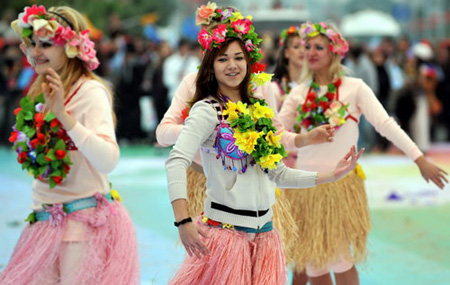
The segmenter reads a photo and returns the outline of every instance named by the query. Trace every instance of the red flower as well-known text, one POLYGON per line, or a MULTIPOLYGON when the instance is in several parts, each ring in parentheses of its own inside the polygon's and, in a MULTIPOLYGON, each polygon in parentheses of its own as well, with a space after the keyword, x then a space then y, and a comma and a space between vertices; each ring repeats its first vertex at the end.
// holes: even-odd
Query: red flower
POLYGON ((36 149, 36 146, 39 145, 40 142, 39 139, 36 138, 30 141, 31 148, 32 147, 34 149, 36 149))
POLYGON ((334 84, 336 88, 337 88, 341 85, 342 81, 340 77, 334 84))
POLYGON ((16 108, 14 111, 14 115, 16 115, 23 109, 21 108, 16 108))
POLYGON ((25 152, 21 152, 20 154, 19 152, 18 159, 17 157, 19 163, 21 164, 25 162, 27 158, 27 153, 25 152))
POLYGON ((61 125, 58 119, 56 119, 56 118, 52 120, 50 125, 52 129, 53 128, 61 125))
POLYGON ((66 152, 63 150, 56 150, 55 153, 56 158, 58 159, 62 159, 66 156, 66 152))
POLYGON ((329 93, 325 93, 327 94, 325 95, 329 101, 332 101, 334 99, 335 95, 336 94, 332 93, 328 92, 329 93))
POLYGON ((208 218, 207 223, 208 225, 216 227, 221 225, 221 224, 220 222, 209 219, 208 218))
POLYGON ((44 123, 44 114, 42 113, 36 113, 34 117, 35 121, 36 127, 41 127, 44 123))
POLYGON ((55 183, 59 185, 60 183, 61 185, 62 177, 63 176, 53 176, 52 178, 55 183))
POLYGON ((71 167, 65 164, 63 164, 64 172, 66 174, 69 172, 70 168, 71 167))
POLYGON ((311 120, 309 119, 307 119, 303 121, 304 126, 307 128, 311 125, 311 120))
POLYGON ((324 111, 328 109, 330 105, 330 103, 328 102, 321 101, 320 103, 319 101, 319 106, 322 107, 322 108, 324 111))
POLYGON ((264 72, 264 71, 266 67, 266 65, 265 64, 261 64, 257 62, 253 64, 251 68, 251 73, 253 73, 264 72))
POLYGON ((189 107, 186 107, 186 108, 182 110, 182 113, 181 118, 183 121, 184 122, 187 118, 189 115, 189 107))
POLYGON ((18 134, 17 131, 13 131, 12 133, 11 131, 11 134, 9 138, 9 142, 14 143, 17 139, 18 134))
POLYGON ((317 109, 317 105, 316 102, 312 101, 314 102, 310 102, 312 103, 308 106, 312 109, 317 109))
POLYGON ((316 96, 315 92, 312 92, 308 93, 307 98, 306 96, 306 101, 315 101, 316 96))
POLYGON ((44 141, 45 143, 45 135, 42 133, 37 133, 37 134, 36 136, 39 141, 43 143, 44 141))
POLYGON ((51 160, 46 154, 45 159, 46 161, 50 162, 51 160))
POLYGON ((307 112, 308 110, 307 104, 305 102, 302 106, 302 110, 303 112, 307 112))

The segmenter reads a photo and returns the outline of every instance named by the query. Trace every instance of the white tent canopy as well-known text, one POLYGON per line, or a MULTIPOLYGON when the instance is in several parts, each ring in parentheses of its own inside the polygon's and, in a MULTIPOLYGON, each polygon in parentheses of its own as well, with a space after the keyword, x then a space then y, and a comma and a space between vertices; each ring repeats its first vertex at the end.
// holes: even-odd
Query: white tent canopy
POLYGON ((390 15, 383 12, 376 10, 369 9, 365 10, 362 10, 352 14, 345 16, 342 21, 340 29, 343 35, 347 37, 372 36, 393 36, 391 37, 399 36, 401 32, 401 28, 398 22, 390 15))

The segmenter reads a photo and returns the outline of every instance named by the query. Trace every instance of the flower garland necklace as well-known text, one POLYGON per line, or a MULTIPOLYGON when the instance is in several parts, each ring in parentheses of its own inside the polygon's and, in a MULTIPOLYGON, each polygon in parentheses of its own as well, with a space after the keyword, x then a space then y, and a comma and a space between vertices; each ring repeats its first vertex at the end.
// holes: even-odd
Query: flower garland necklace
POLYGON ((22 165, 22 169, 26 169, 36 179, 43 181, 48 179, 49 187, 53 188, 57 185, 61 184, 63 179, 67 177, 72 162, 66 151, 77 148, 68 141, 66 141, 67 134, 53 113, 44 113, 44 106, 45 100, 42 93, 33 100, 28 96, 21 99, 19 108, 14 111, 16 118, 16 122, 14 126, 9 141, 14 144, 13 147, 17 154, 17 161, 22 165))
POLYGON ((348 118, 356 120, 354 117, 348 114, 348 110, 349 104, 345 104, 339 101, 339 87, 343 81, 339 78, 333 83, 328 84, 326 93, 321 96, 317 96, 320 91, 320 86, 316 81, 311 81, 305 102, 297 107, 298 115, 296 119, 297 124, 294 125, 294 131, 299 132, 302 127, 309 131, 310 130, 321 125, 328 123, 337 128, 344 124, 348 118))
MULTIPOLYGON (((258 99, 250 97, 250 106, 240 101, 235 103, 230 100, 224 100, 226 103, 226 108, 222 111, 222 116, 228 116, 227 120, 233 131, 231 142, 242 152, 244 156, 250 155, 253 159, 255 163, 259 164, 264 169, 275 169, 278 163, 283 158, 287 156, 283 145, 279 142, 281 138, 281 134, 275 136, 276 129, 272 124, 272 119, 274 115, 273 110, 267 106, 264 99, 258 99)), ((241 172, 245 172, 245 168, 243 168, 241 172)))

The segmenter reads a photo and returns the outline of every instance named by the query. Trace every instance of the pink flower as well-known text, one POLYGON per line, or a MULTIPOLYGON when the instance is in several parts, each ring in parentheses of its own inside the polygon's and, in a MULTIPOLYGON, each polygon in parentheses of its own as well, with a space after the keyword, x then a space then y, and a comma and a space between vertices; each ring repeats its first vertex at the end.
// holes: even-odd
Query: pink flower
POLYGON ((231 26, 237 33, 246 34, 249 32, 251 26, 251 22, 247 19, 240 19, 242 20, 237 20, 232 23, 231 26))
POLYGON ((77 46, 79 43, 78 35, 74 32, 72 30, 70 27, 67 27, 59 26, 57 30, 55 32, 53 39, 52 39, 55 45, 64 46, 66 43, 72 46, 77 46))
POLYGON ((55 204, 46 208, 46 212, 50 213, 50 219, 49 219, 51 226, 56 227, 54 226, 59 226, 62 222, 67 214, 63 209, 63 204, 55 204))
POLYGON ((87 66, 90 70, 94 70, 95 69, 99 66, 99 62, 96 56, 96 53, 95 46, 94 42, 90 40, 89 35, 90 31, 89 30, 85 30, 80 33, 79 40, 80 42, 78 47, 79 51, 78 58, 85 62, 87 66))
POLYGON ((247 52, 249 52, 255 49, 255 45, 253 43, 249 38, 245 43, 245 47, 247 52))
POLYGON ((207 32, 205 28, 202 28, 198 35, 198 41, 204 49, 210 49, 210 46, 213 40, 213 39, 208 31, 207 32))
POLYGON ((45 7, 41 5, 42 6, 36 7, 38 6, 34 5, 31 7, 27 7, 23 10, 25 10, 25 14, 23 17, 23 21, 26 23, 28 23, 29 17, 33 15, 37 15, 36 16, 40 15, 44 15, 46 12, 45 7))
POLYGON ((216 43, 220 43, 225 41, 225 37, 227 32, 226 27, 228 26, 225 24, 221 24, 217 26, 219 27, 213 30, 213 34, 212 38, 216 43))
POLYGON ((196 16, 196 25, 200 25, 209 24, 211 19, 215 14, 214 12, 217 7, 217 4, 213 2, 213 3, 208 2, 207 6, 203 5, 197 9, 196 16))

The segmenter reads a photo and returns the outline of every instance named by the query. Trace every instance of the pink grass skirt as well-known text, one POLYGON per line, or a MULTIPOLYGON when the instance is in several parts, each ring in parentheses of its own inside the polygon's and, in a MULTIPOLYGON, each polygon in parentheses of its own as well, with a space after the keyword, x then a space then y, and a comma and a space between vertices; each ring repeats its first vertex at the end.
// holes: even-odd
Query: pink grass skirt
POLYGON ((285 263, 285 259, 279 235, 276 229, 268 232, 258 234, 252 239, 251 235, 241 231, 219 228, 214 228, 206 225, 197 219, 196 224, 208 233, 209 238, 204 238, 203 241, 210 250, 210 254, 202 259, 194 257, 187 256, 184 262, 179 270, 169 284, 187 284, 206 285, 213 284, 217 285, 221 284, 246 285, 250 284, 267 285, 284 285, 287 281, 287 275, 285 263))
POLYGON ((59 226, 52 227, 48 221, 38 222, 26 226, 16 246, 9 263, 0 276, 0 284, 6 285, 30 284, 34 285, 67 283, 72 284, 140 284, 138 254, 136 234, 127 210, 119 202, 112 202, 109 206, 103 205, 99 208, 79 211, 68 214, 59 226), (64 255, 68 252, 67 248, 72 242, 82 246, 82 253, 78 253, 80 260, 78 266, 63 270, 61 262, 68 259, 64 255), (83 238, 79 241, 67 241, 68 224, 72 224, 78 222, 83 224, 83 238), (70 272, 71 279, 67 280, 63 272, 70 272))

